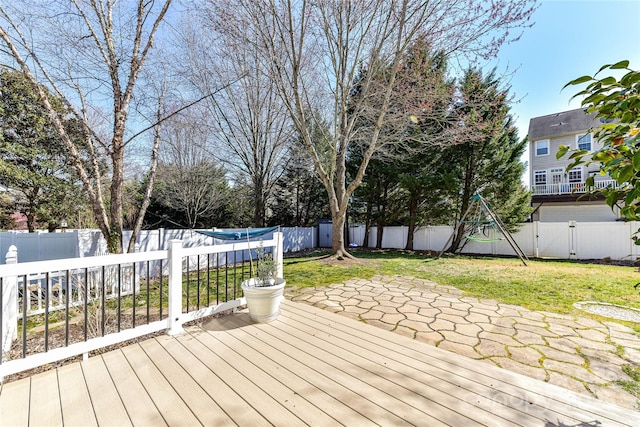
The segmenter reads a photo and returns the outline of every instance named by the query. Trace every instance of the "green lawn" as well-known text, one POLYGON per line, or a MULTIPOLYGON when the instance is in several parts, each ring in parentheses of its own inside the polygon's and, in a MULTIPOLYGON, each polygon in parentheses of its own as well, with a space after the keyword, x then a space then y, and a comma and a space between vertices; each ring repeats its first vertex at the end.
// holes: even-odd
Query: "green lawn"
MULTIPOLYGON (((580 301, 598 301, 640 308, 640 294, 633 286, 640 281, 640 274, 637 267, 589 264, 576 262, 531 260, 526 267, 517 259, 453 256, 435 259, 427 255, 402 251, 372 251, 357 250, 352 252, 359 262, 329 260, 322 257, 329 252, 315 252, 309 255, 285 258, 284 275, 289 286, 306 287, 341 283, 350 278, 369 278, 376 274, 412 276, 431 280, 442 285, 450 285, 465 291, 468 295, 480 298, 494 299, 506 303, 520 305, 530 309, 585 315, 589 315, 574 308, 573 303, 580 301)), ((640 332, 640 325, 630 324, 636 331, 640 332)))

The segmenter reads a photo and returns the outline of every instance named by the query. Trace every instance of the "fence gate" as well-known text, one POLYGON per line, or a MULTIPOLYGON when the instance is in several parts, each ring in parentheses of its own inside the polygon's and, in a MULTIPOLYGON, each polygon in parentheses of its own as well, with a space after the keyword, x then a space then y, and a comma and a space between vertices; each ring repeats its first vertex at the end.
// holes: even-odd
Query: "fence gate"
POLYGON ((332 247, 332 221, 327 219, 323 220, 319 220, 318 229, 319 236, 318 237, 319 247, 324 248, 328 248, 332 247))

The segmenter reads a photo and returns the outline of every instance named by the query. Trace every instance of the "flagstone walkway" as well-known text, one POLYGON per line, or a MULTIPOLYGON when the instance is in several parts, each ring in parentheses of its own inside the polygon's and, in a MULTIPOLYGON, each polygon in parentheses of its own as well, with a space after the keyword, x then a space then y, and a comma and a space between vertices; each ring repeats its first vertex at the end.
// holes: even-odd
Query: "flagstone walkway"
POLYGON ((625 407, 639 410, 639 401, 619 385, 618 381, 629 381, 630 377, 621 370, 624 365, 640 365, 640 339, 632 329, 614 321, 600 321, 589 318, 538 311, 532 311, 522 307, 464 296, 462 291, 453 287, 441 286, 428 280, 399 276, 377 276, 371 279, 353 279, 345 283, 324 287, 287 290, 287 297, 294 301, 303 302, 360 320, 366 323, 429 343, 441 348, 541 380, 545 381, 625 407))

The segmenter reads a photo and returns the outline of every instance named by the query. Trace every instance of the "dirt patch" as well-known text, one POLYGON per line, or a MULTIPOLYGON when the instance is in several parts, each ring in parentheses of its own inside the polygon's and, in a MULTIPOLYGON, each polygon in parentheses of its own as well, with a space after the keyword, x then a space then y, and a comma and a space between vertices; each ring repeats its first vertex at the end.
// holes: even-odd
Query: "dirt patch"
POLYGON ((376 264, 375 260, 359 258, 351 257, 337 257, 333 255, 329 256, 325 256, 313 258, 314 261, 330 266, 335 267, 341 267, 364 266, 370 266, 376 264))

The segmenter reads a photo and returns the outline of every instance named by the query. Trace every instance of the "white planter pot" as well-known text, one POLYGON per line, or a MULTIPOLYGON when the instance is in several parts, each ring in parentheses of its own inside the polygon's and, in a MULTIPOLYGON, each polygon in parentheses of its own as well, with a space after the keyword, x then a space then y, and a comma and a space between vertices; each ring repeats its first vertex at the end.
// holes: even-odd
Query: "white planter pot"
POLYGON ((241 286, 244 294, 251 319, 255 322, 269 322, 275 319, 279 312, 279 306, 284 294, 284 288, 286 284, 285 280, 281 278, 276 278, 274 286, 260 287, 255 286, 256 279, 252 278, 242 282, 241 286))

